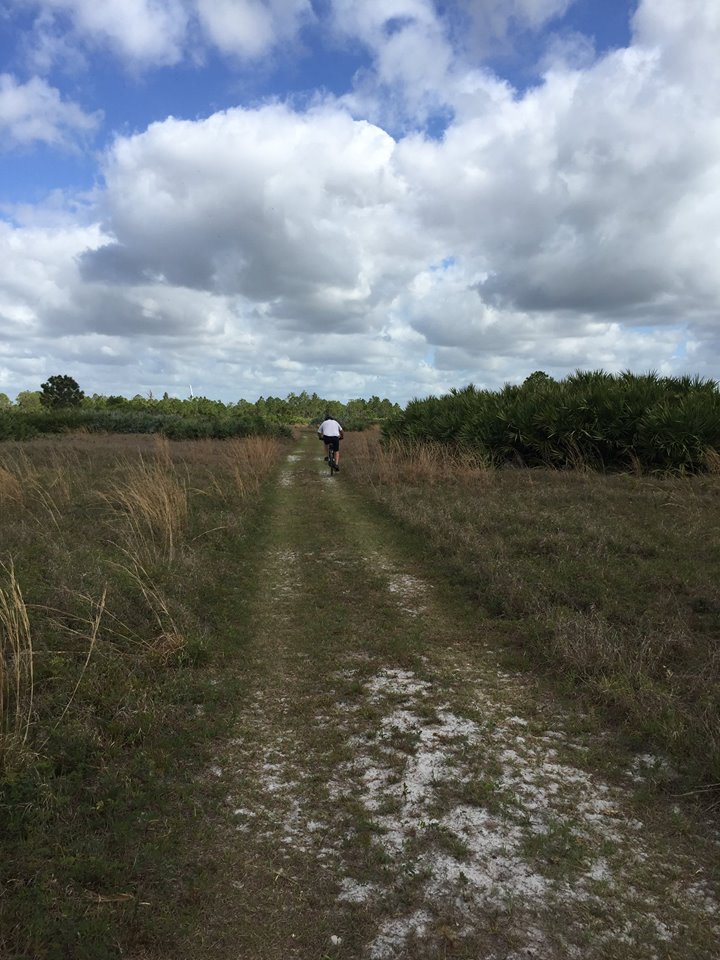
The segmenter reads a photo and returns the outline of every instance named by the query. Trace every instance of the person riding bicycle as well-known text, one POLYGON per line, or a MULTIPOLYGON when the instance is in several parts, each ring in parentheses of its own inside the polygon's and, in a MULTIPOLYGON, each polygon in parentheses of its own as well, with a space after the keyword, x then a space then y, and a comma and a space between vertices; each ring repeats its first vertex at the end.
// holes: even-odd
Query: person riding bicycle
POLYGON ((343 429, 339 422, 331 417, 330 412, 326 410, 324 419, 318 428, 318 437, 325 443, 326 455, 326 461, 330 455, 331 449, 334 453, 336 470, 339 470, 339 461, 340 457, 339 450, 340 441, 343 437, 343 429))

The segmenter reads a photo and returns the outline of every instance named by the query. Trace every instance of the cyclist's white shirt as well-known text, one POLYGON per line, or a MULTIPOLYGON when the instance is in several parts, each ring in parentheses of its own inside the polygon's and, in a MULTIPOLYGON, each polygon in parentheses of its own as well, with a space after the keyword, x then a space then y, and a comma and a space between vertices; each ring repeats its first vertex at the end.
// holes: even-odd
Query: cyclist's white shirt
POLYGON ((342 430, 341 426, 335 419, 327 419, 318 427, 318 434, 327 437, 339 437, 342 430))

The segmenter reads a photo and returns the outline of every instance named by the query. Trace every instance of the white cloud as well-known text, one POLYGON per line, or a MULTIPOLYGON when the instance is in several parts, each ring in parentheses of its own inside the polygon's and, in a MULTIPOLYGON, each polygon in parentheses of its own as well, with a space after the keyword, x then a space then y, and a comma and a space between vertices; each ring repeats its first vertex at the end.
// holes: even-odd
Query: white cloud
POLYGON ((78 67, 82 60, 83 50, 110 49, 123 62, 134 69, 172 66, 187 58, 193 60, 202 55, 202 45, 214 46, 223 54, 256 60, 281 43, 294 41, 304 25, 315 18, 310 0, 101 0, 22 0, 38 12, 32 36, 26 38, 30 48, 30 61, 35 69, 49 71, 58 64, 78 67))
MULTIPOLYGON (((635 17, 633 45, 594 61, 554 56, 540 85, 520 95, 496 77, 464 66, 432 4, 417 0, 353 5, 335 2, 336 28, 373 50, 375 68, 352 99, 321 102, 305 113, 281 104, 222 112, 200 121, 164 120, 133 136, 119 136, 104 160, 103 227, 71 229, 67 221, 3 230, 7 266, 0 271, 0 309, 12 337, 50 335, 63 345, 61 357, 88 355, 113 370, 114 383, 93 387, 108 392, 134 392, 137 379, 157 391, 188 380, 199 391, 230 397, 323 386, 325 368, 354 389, 402 398, 472 381, 496 385, 541 368, 560 376, 580 366, 715 373, 720 356, 718 263, 720 203, 719 17, 713 5, 694 0, 681 8, 663 0, 643 0, 635 17), (444 104, 453 114, 442 140, 415 133, 394 137, 356 114, 386 90, 416 89, 402 102, 420 111, 444 104), (414 78, 411 51, 421 50, 428 69, 414 78)), ((556 7, 514 6, 531 28, 556 7)), ((255 35, 258 48, 279 35, 270 27, 255 35)))
POLYGON ((505 38, 513 26, 522 30, 538 31, 548 23, 564 15, 575 0, 459 0, 458 7, 464 14, 476 40, 481 37, 484 46, 505 38))
POLYGON ((38 49, 50 58, 57 44, 64 43, 65 30, 56 18, 61 15, 69 18, 76 36, 82 41, 101 46, 108 46, 124 59, 137 64, 164 65, 177 63, 182 57, 189 16, 184 0, 77 0, 25 0, 42 12, 37 26, 39 37, 38 49))
POLYGON ((99 114, 87 114, 75 103, 62 99, 60 92, 38 77, 34 77, 25 83, 21 83, 11 74, 0 74, 0 132, 7 148, 38 142, 65 147, 71 146, 77 137, 82 137, 96 130, 100 119, 99 114))
POLYGON ((486 303, 500 308, 622 317, 625 323, 668 322, 680 312, 701 311, 720 297, 720 284, 711 263, 717 262, 718 241, 709 224, 720 215, 720 188, 716 174, 720 152, 720 126, 716 119, 713 90, 708 96, 668 69, 657 48, 642 44, 616 52, 584 71, 558 68, 546 76, 544 84, 520 98, 489 94, 481 84, 476 100, 466 94, 457 118, 440 144, 409 142, 399 149, 406 170, 412 169, 424 220, 444 236, 449 250, 489 275, 478 289, 486 303))
POLYGON ((307 0, 196 0, 198 18, 208 38, 222 53, 255 59, 269 51, 279 42, 295 39, 303 24, 314 19, 311 3, 307 0))
POLYGON ((576 0, 457 0, 452 4, 447 5, 444 16, 457 51, 462 51, 469 61, 477 62, 486 58, 510 53, 518 36, 536 34, 562 17, 576 0))
POLYGON ((662 61, 663 70, 678 83, 690 84, 695 94, 719 104, 718 79, 720 75, 720 63, 717 54, 720 31, 720 6, 712 0, 683 0, 682 4, 674 0, 641 0, 633 20, 635 42, 645 48, 654 49, 662 61))
POLYGON ((354 79, 353 89, 342 101, 357 116, 365 116, 383 125, 398 129, 419 124, 447 103, 445 89, 450 81, 453 53, 446 31, 446 26, 430 0, 387 0, 357 3, 352 0, 331 0, 331 24, 334 31, 348 42, 361 44, 372 57, 372 66, 359 72, 354 79))
POLYGON ((106 169, 108 212, 117 243, 86 257, 84 273, 88 279, 139 284, 156 275, 171 283, 228 295, 239 294, 261 305, 263 312, 285 327, 307 322, 327 326, 356 326, 382 290, 386 260, 402 271, 402 255, 397 249, 404 185, 394 176, 390 163, 394 142, 380 129, 328 108, 299 116, 283 106, 270 106, 254 111, 232 110, 199 122, 168 120, 133 138, 117 140, 106 169))
MULTIPOLYGON (((0 220, 0 378, 0 389, 13 396, 23 389, 39 389, 41 383, 51 374, 64 372, 64 346, 69 332, 63 325, 49 325, 48 320, 55 313, 72 314, 77 292, 77 255, 89 247, 104 242, 98 227, 13 227, 0 220)), ((102 383, 102 375, 95 371, 96 382, 102 383)))

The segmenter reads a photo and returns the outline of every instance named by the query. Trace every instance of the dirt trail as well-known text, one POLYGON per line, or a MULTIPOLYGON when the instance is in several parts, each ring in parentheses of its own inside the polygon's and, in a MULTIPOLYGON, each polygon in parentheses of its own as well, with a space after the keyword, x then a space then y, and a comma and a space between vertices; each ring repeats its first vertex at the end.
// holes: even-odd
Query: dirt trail
POLYGON ((718 957, 717 834, 678 806, 642 803, 642 785, 657 760, 639 756, 612 780, 599 774, 596 759, 606 744, 584 731, 583 718, 559 710, 531 679, 500 670, 488 627, 453 605, 442 585, 416 566, 342 475, 329 479, 313 437, 305 437, 279 477, 271 540, 256 605, 255 634, 245 665, 249 690, 237 726, 209 775, 222 779, 227 801, 215 824, 220 881, 217 905, 187 956, 242 959, 279 958, 474 958, 713 958, 718 957))

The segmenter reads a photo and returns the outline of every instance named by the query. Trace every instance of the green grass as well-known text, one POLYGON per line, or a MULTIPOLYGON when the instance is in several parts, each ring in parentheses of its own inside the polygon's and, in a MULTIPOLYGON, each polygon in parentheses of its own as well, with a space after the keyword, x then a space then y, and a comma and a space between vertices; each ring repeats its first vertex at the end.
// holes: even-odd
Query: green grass
POLYGON ((353 478, 394 518, 421 537, 422 549, 458 584, 475 606, 478 622, 491 621, 521 658, 546 671, 563 689, 585 697, 621 726, 632 745, 665 753, 688 787, 720 782, 720 602, 717 585, 720 580, 720 484, 717 477, 656 478, 547 470, 495 470, 436 457, 435 451, 383 450, 369 434, 345 444, 353 478))
MULTIPOLYGON (((681 802, 671 818, 663 798, 602 782, 609 766, 595 762, 594 744, 626 769, 631 759, 583 715, 562 707, 534 671, 503 673, 499 640, 516 642, 539 615, 518 588, 513 616, 503 611, 500 580, 488 586, 458 563, 458 532, 448 521, 441 549, 429 518, 468 517, 463 491, 435 484, 431 468, 415 491, 408 465, 389 465, 413 513, 413 522, 368 497, 366 488, 347 482, 361 464, 354 454, 338 479, 325 476, 314 436, 307 435, 270 484, 278 450, 258 476, 236 446, 75 437, 0 449, 6 472, 2 529, 28 609, 37 666, 29 743, 10 745, 2 773, 2 817, 10 826, 2 841, 1 955, 24 960, 53 957, 222 960, 367 956, 378 935, 422 909, 431 917, 423 934, 407 933, 405 956, 475 958, 527 946, 526 928, 546 933, 550 957, 582 943, 592 960, 614 960, 613 930, 639 929, 664 890, 676 890, 668 910, 674 924, 696 922, 697 929, 673 941, 699 960, 713 957, 712 919, 684 901, 682 884, 702 869, 709 884, 714 876, 711 850, 697 839, 710 833, 681 802), (592 936, 583 927, 590 899, 554 898, 568 881, 583 883, 597 856, 605 857, 616 887, 603 893, 592 936), (138 466, 162 464, 163 508, 139 483, 130 508, 116 492, 156 472, 138 466), (525 895, 513 885, 529 873, 548 879, 548 894, 525 895), (595 821, 596 800, 609 798, 620 809, 595 821), (366 903, 339 896, 347 885, 369 890, 366 903), (482 885, 482 875, 500 885, 496 896, 482 885), (97 638, 89 637, 102 609, 97 638), (168 503, 180 506, 163 521, 168 503)), ((472 480, 487 501, 492 479, 476 470, 472 480)), ((513 558, 541 570, 545 553, 513 558)), ((508 526, 519 506, 506 504, 508 526)), ((492 513, 478 495, 473 507, 492 513)), ((649 929, 647 953, 658 942, 649 929)))
MULTIPOLYGON (((11 559, 27 608, 32 636, 34 671, 32 716, 28 740, 21 744, 6 724, 0 746, 0 817, 4 823, 0 864, 0 954, 5 958, 104 960, 160 943, 172 950, 185 925, 196 922, 215 868, 196 843, 208 809, 220 802, 220 786, 199 776, 243 695, 241 676, 222 668, 247 643, 248 599, 255 589, 257 551, 263 549, 262 496, 240 496, 233 467, 241 451, 220 444, 160 446, 145 438, 75 438, 0 446, 0 460, 6 477, 0 534, 5 556, 11 559), (162 476, 187 492, 188 509, 172 519, 172 551, 163 528, 136 524, 143 507, 118 505, 108 492, 129 490, 138 471, 158 467, 146 490, 152 500, 162 476), (94 640, 90 631, 103 596, 105 600, 94 640)), ((272 470, 281 448, 265 456, 265 474, 272 470)))

